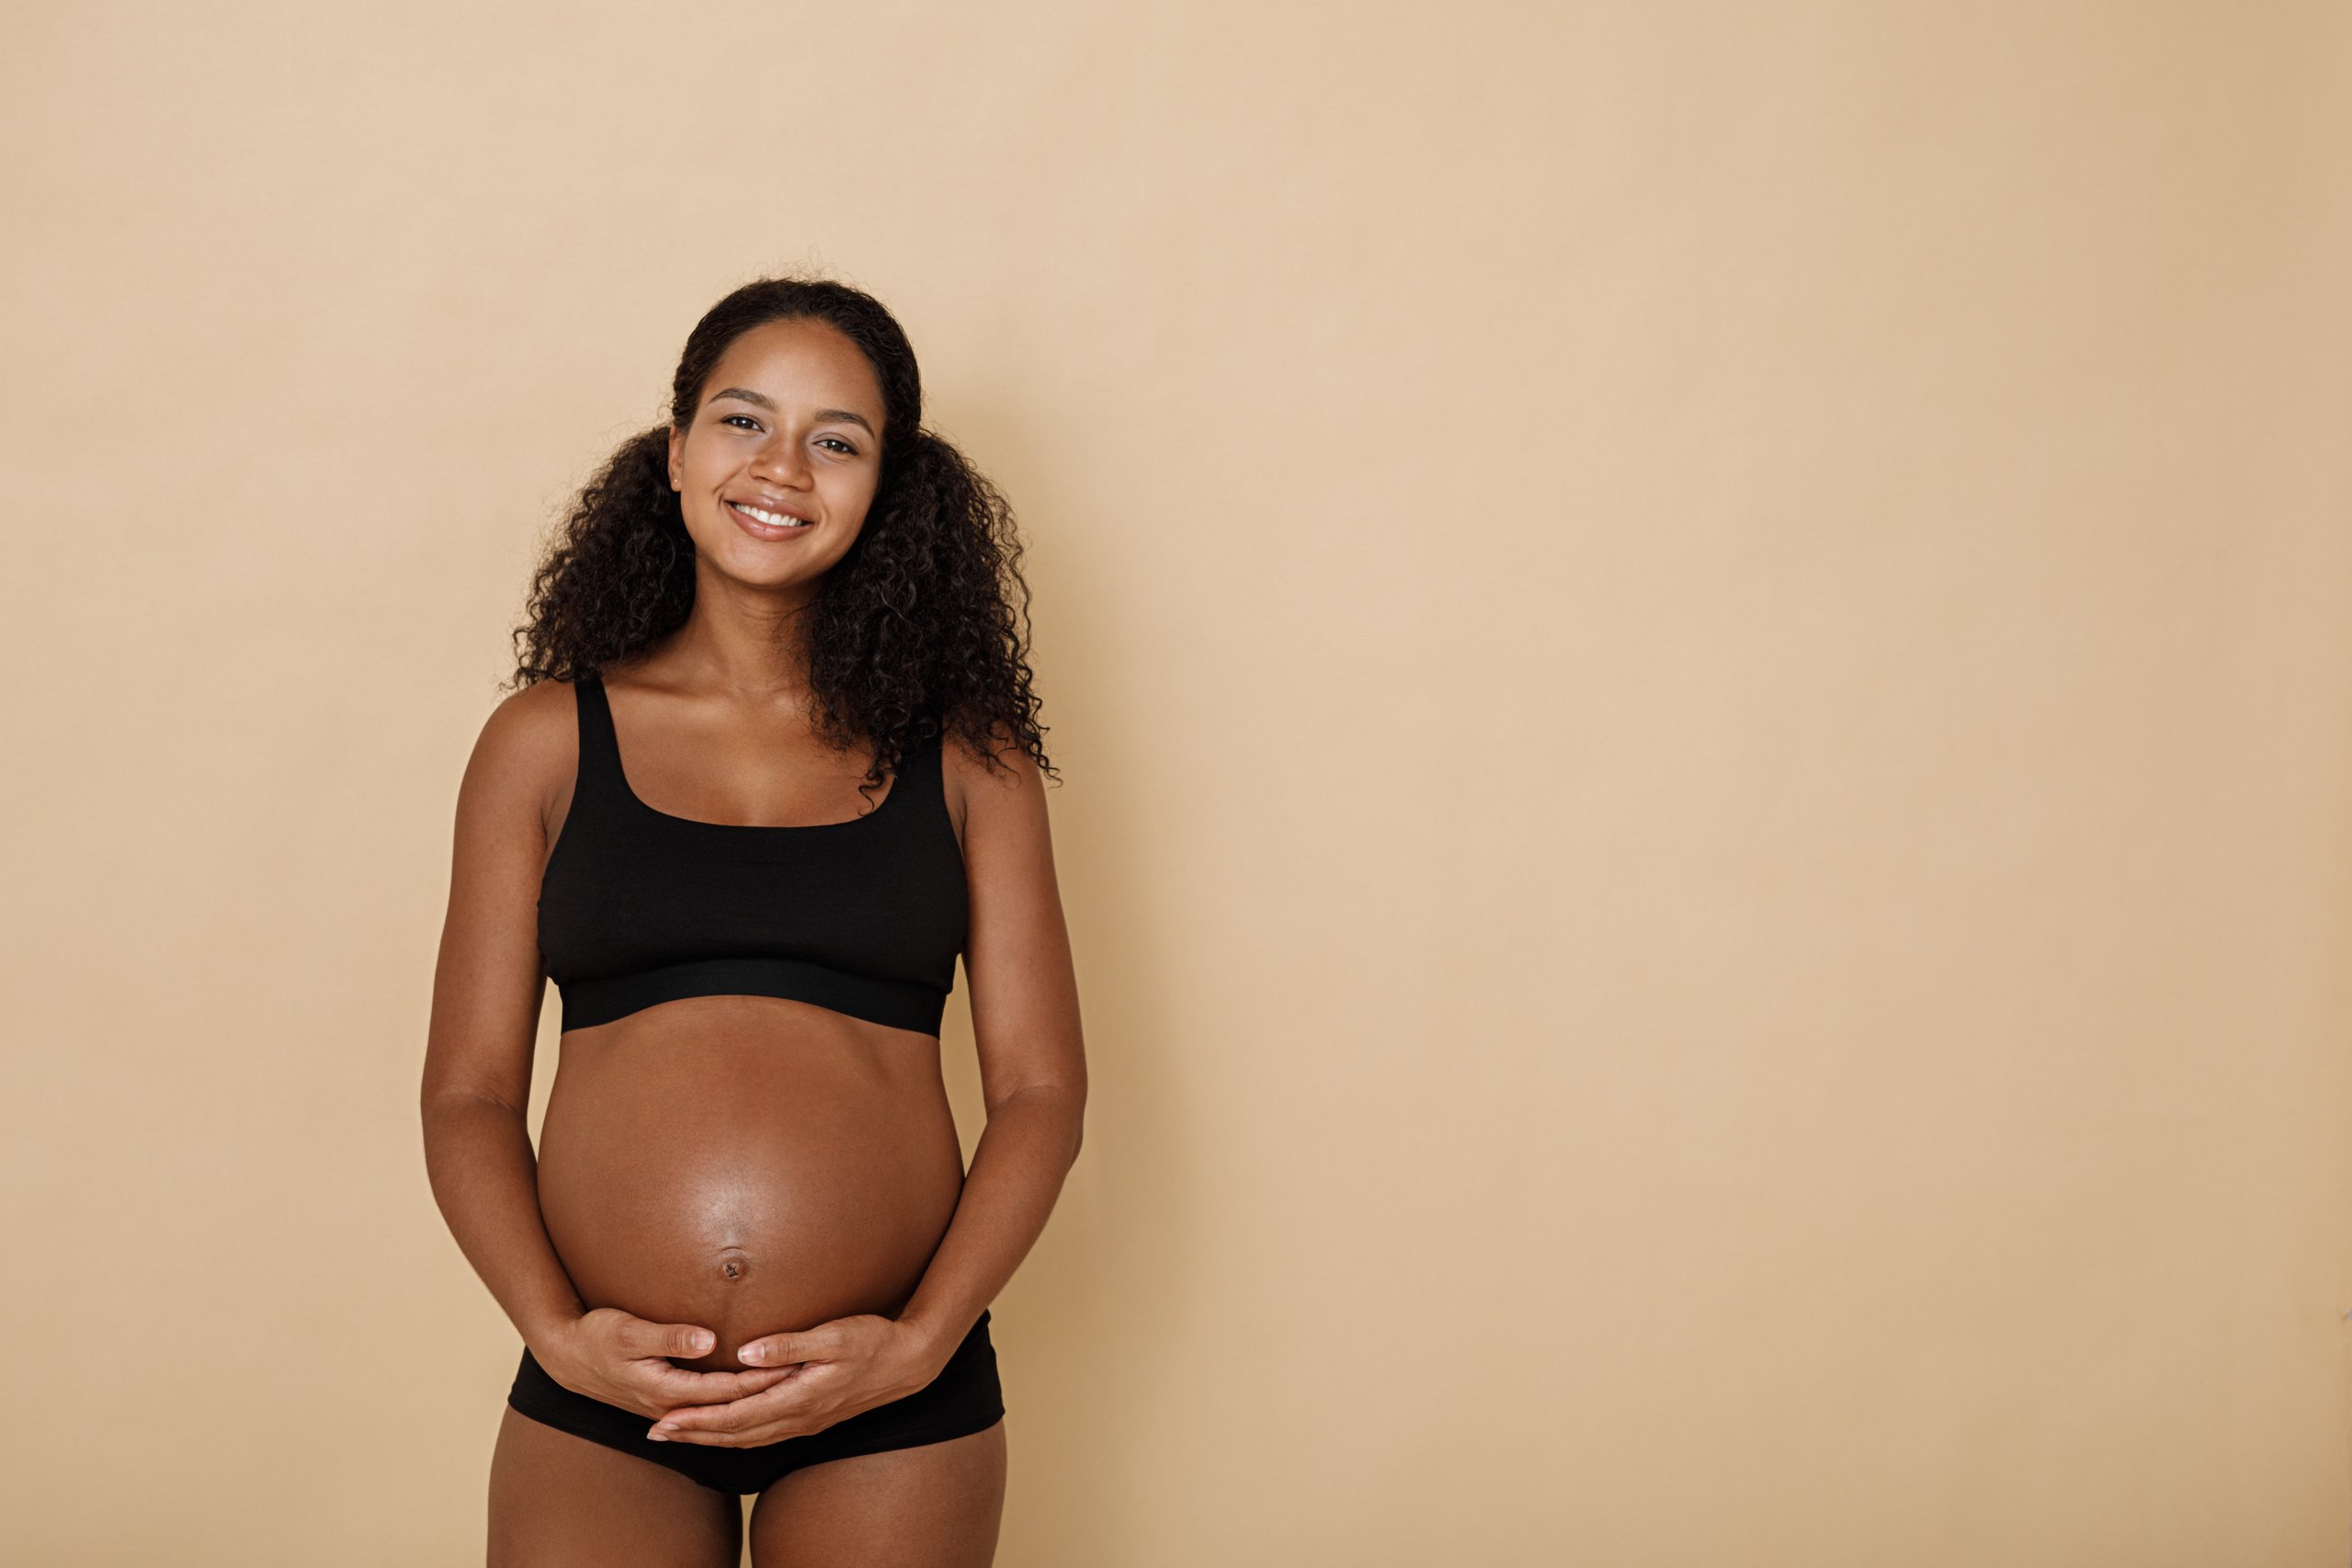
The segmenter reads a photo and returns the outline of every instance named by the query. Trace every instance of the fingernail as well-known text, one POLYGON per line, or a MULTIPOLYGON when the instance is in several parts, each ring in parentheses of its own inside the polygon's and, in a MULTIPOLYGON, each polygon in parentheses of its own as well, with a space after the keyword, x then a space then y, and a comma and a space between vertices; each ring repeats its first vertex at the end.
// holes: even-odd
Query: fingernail
POLYGON ((755 1346, 747 1346, 739 1352, 739 1358, 748 1364, 757 1362, 762 1355, 761 1347, 755 1346))
POLYGON ((674 1424, 664 1424, 656 1426, 649 1435, 651 1440, 659 1441, 668 1440, 666 1434, 677 1429, 674 1424))
POLYGON ((698 1331, 689 1336, 690 1343, 696 1351, 705 1351, 711 1347, 713 1341, 713 1335, 707 1332, 698 1331))

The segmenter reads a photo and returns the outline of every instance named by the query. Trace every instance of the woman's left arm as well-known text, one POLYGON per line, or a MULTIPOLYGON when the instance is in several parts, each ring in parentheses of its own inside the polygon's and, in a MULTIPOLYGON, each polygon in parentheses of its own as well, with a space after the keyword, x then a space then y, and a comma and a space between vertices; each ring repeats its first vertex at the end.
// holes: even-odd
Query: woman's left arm
POLYGON ((1082 1144, 1087 1076, 1074 965, 1052 857, 1043 777, 1027 753, 1005 744, 995 770, 951 741, 945 747, 946 765, 963 801, 963 845, 971 907, 964 963, 987 1116, 954 1215, 917 1288, 894 1320, 864 1314, 749 1341, 737 1353, 746 1366, 805 1364, 793 1379, 729 1403, 680 1409, 663 1417, 652 1435, 664 1439, 747 1446, 803 1435, 927 1385, 1026 1257, 1043 1229, 1082 1144))
POLYGON ((934 1375, 1032 1250, 1081 1147, 1087 1078, 1074 968, 1054 868, 1043 778, 1027 753, 1007 746, 1000 753, 1008 772, 992 771, 957 744, 946 748, 965 803, 964 838, 971 912, 964 962, 986 1116, 953 1220, 898 1322, 927 1337, 934 1375))

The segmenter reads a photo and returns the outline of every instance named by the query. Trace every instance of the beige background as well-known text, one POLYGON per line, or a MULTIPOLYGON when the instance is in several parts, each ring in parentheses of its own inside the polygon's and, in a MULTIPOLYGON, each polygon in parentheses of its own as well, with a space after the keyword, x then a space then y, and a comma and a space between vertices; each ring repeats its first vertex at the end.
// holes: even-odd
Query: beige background
MULTIPOLYGON (((487 1454, 519 1342, 449 1240, 425 1187, 415 1102, 458 774, 499 678, 538 536, 598 458, 659 414, 685 330, 735 282, 804 263, 875 290, 915 337, 939 426, 1004 484, 1023 514, 1095 1085, 1086 1148, 1048 1234, 996 1309, 1015 1449, 1004 1564, 2341 1565, 2352 1542, 2352 16, 2332 4, 1095 6, 19 6, 0 74, 6 209, 5 991, 2 1556, 28 1564, 460 1564, 479 1561, 487 1454)), ((945 1046, 969 1147, 976 1087, 960 997, 945 1046)))

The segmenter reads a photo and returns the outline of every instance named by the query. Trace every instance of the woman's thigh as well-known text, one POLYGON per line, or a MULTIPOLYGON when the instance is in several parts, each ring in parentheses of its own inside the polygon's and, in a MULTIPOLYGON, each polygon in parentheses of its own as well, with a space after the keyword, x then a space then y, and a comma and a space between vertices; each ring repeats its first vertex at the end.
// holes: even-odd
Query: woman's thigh
POLYGON ((755 1568, 988 1568, 994 1560, 1006 1490, 1006 1446, 1003 1419, 983 1431, 941 1442, 826 1461, 789 1473, 761 1492, 751 1517, 750 1543, 755 1568))
POLYGON ((544 1425, 506 1408, 492 1460, 487 1568, 737 1568, 742 1550, 740 1500, 705 1488, 666 1468, 544 1425))

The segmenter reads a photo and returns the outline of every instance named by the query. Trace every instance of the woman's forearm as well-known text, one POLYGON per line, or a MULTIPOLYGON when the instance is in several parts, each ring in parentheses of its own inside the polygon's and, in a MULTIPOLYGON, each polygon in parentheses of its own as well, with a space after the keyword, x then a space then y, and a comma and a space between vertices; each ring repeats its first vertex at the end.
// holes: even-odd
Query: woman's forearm
POLYGON ((541 1346, 549 1330, 580 1317, 585 1311, 547 1234, 537 1198, 536 1161, 523 1113, 511 1107, 476 1096, 452 1096, 429 1103, 422 1111, 428 1177, 436 1200, 459 1246, 528 1345, 541 1346))
POLYGON ((953 1219, 915 1291, 899 1315, 899 1321, 923 1329, 942 1361, 1007 1282, 1042 1232, 1082 1142, 1084 1092, 1059 1086, 1017 1090, 992 1109, 977 1145, 953 1219))

